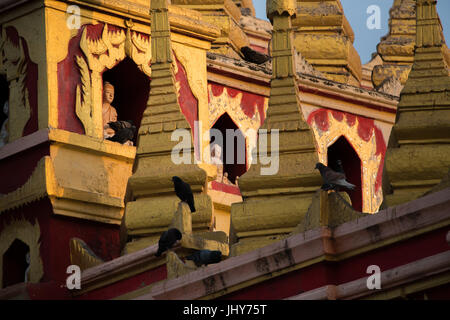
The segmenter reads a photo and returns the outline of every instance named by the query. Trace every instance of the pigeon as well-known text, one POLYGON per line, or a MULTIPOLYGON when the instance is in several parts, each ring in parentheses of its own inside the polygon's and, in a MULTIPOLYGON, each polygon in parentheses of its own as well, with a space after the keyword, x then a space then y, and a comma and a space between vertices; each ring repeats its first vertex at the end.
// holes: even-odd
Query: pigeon
POLYGON ((115 131, 115 135, 106 139, 107 140, 115 142, 118 142, 122 144, 126 143, 127 141, 131 141, 133 140, 135 135, 136 129, 132 121, 117 121, 115 122, 109 122, 108 125, 115 131))
POLYGON ((160 238, 159 240, 157 253, 155 254, 158 258, 162 253, 169 249, 179 240, 181 240, 182 236, 181 232, 177 229, 175 228, 171 228, 163 233, 160 238))
POLYGON ((338 187, 343 187, 348 189, 353 190, 357 187, 356 186, 346 181, 345 174, 334 171, 321 163, 317 163, 315 167, 315 169, 319 170, 324 182, 322 189, 326 190, 330 190, 335 189, 338 187))
POLYGON ((193 195, 191 190, 190 185, 185 182, 180 178, 176 176, 172 176, 172 180, 174 184, 175 190, 176 195, 180 198, 181 201, 186 202, 189 206, 192 213, 196 212, 193 195))
POLYGON ((338 173, 340 173, 344 174, 345 179, 346 179, 345 172, 343 168, 342 162, 341 160, 337 160, 336 163, 336 168, 338 173))
POLYGON ((222 255, 221 251, 200 250, 195 252, 191 255, 186 257, 187 260, 192 260, 198 268, 199 266, 211 264, 218 263, 221 261, 221 255, 222 255))
POLYGON ((246 61, 251 62, 257 64, 262 64, 266 62, 270 59, 270 56, 264 54, 256 51, 247 46, 241 47, 241 51, 246 61))

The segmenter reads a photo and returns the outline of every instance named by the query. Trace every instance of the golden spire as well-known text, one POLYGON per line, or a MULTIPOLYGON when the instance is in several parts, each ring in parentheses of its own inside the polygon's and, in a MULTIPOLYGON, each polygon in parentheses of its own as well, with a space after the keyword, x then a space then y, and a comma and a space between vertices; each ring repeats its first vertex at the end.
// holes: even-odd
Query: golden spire
POLYGON ((320 186, 320 175, 313 169, 318 159, 314 143, 314 137, 303 117, 299 101, 298 85, 296 79, 293 60, 293 44, 291 18, 295 13, 295 0, 272 0, 267 2, 267 14, 273 24, 273 38, 272 42, 273 68, 269 105, 265 122, 258 132, 258 143, 263 139, 267 139, 268 153, 278 158, 279 164, 277 170, 270 175, 263 175, 263 169, 268 165, 262 165, 260 161, 266 150, 258 150, 253 157, 259 163, 254 163, 246 174, 239 179, 239 185, 245 202, 233 204, 231 210, 231 223, 238 239, 231 249, 232 255, 238 255, 253 249, 258 248, 280 239, 291 233, 304 217, 312 201, 313 194, 320 186))
MULTIPOLYGON (((178 176, 191 185, 195 200, 197 211, 193 222, 194 226, 200 222, 205 231, 212 214, 212 201, 203 191, 207 177, 206 172, 194 164, 175 164, 170 157, 178 142, 170 140, 173 130, 180 129, 191 131, 190 126, 182 112, 178 100, 174 77, 172 52, 170 34, 170 26, 168 18, 168 0, 152 0, 150 9, 151 19, 152 77, 147 107, 144 112, 139 132, 135 165, 135 171, 129 181, 129 186, 132 196, 137 200, 126 203, 125 220, 125 226, 129 235, 133 236, 133 241, 128 243, 125 252, 131 252, 157 242, 162 231, 168 227, 179 202, 173 188, 172 176, 178 176)), ((182 150, 190 153, 191 163, 195 163, 194 148, 182 150)))
POLYGON ((323 73, 328 79, 339 82, 359 86, 362 79, 362 68, 360 56, 353 45, 354 41, 354 33, 346 17, 340 0, 296 0, 297 4, 296 8, 297 16, 292 22, 295 32, 294 46, 312 66, 323 73))
POLYGON ((415 0, 395 0, 390 10, 389 27, 389 33, 383 37, 377 47, 377 52, 381 59, 381 63, 373 68, 372 79, 374 87, 380 86, 383 82, 392 77, 396 78, 404 85, 408 77, 414 58, 414 51, 416 39, 416 5, 415 0))
POLYGON ((450 94, 449 57, 442 33, 442 28, 436 10, 436 0, 417 0, 417 30, 414 63, 408 79, 401 95, 397 113, 397 120, 392 132, 385 160, 385 170, 388 180, 384 182, 385 204, 390 206, 412 200, 422 195, 440 182, 448 172, 450 165, 450 94))

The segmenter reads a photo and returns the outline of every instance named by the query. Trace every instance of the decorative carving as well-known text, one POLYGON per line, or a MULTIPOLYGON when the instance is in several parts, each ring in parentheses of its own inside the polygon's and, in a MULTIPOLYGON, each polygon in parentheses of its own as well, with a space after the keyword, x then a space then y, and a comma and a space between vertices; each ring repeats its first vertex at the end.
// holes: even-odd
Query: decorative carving
POLYGON ((271 1, 267 1, 266 9, 268 18, 272 21, 273 20, 273 16, 276 12, 280 17, 284 13, 288 13, 289 16, 295 16, 295 15, 297 11, 297 5, 296 0, 269 0, 271 1))
POLYGON ((9 86, 9 142, 13 141, 21 137, 24 129, 31 116, 31 110, 29 100, 29 95, 28 90, 25 86, 25 80, 27 73, 27 65, 22 40, 19 36, 18 46, 7 36, 5 28, 2 29, 2 42, 0 46, 1 50, 1 58, 3 62, 3 68, 5 69, 9 86))
POLYGON ((376 181, 378 172, 382 159, 381 155, 377 155, 377 144, 375 132, 372 133, 368 141, 363 140, 358 133, 359 122, 358 124, 358 116, 352 126, 346 119, 338 120, 333 116, 331 111, 328 111, 328 131, 322 131, 316 121, 311 122, 311 128, 315 135, 318 152, 319 161, 327 165, 328 157, 328 147, 332 145, 336 140, 343 136, 350 142, 361 161, 362 165, 362 181, 363 203, 363 212, 372 213, 377 212, 382 202, 383 198, 381 187, 376 191, 376 181))
POLYGON ((48 190, 56 191, 57 189, 49 186, 54 185, 53 167, 50 156, 44 156, 38 163, 35 169, 26 183, 15 191, 4 195, 0 195, 0 212, 18 207, 27 203, 38 200, 46 196, 50 191, 48 190))
POLYGON ((103 91, 102 93, 102 72, 106 69, 110 69, 127 56, 133 60, 141 71, 150 77, 151 73, 150 60, 151 62, 151 48, 150 37, 147 37, 131 30, 134 25, 130 20, 126 21, 127 31, 122 30, 114 31, 109 30, 108 23, 104 25, 101 37, 98 39, 90 39, 87 34, 87 26, 83 30, 80 42, 80 47, 88 61, 77 55, 76 60, 81 76, 82 90, 77 86, 76 107, 76 112, 85 129, 86 135, 103 138, 102 115, 99 108, 102 104, 103 91))
POLYGON ((395 77, 390 77, 382 82, 379 87, 376 88, 377 91, 383 93, 398 97, 399 97, 401 92, 403 88, 404 87, 399 79, 395 77))
POLYGON ((33 224, 27 220, 23 219, 19 220, 14 218, 9 224, 5 226, 0 235, 0 289, 3 285, 3 257, 5 253, 14 241, 17 239, 24 243, 29 247, 30 263, 27 281, 34 283, 38 283, 41 279, 43 275, 43 265, 40 253, 40 238, 41 234, 39 224, 36 219, 33 224))
POLYGON ((72 238, 69 243, 70 251, 70 256, 71 264, 79 266, 81 270, 84 270, 98 265, 103 263, 103 260, 98 257, 87 245, 83 240, 76 238, 72 238))

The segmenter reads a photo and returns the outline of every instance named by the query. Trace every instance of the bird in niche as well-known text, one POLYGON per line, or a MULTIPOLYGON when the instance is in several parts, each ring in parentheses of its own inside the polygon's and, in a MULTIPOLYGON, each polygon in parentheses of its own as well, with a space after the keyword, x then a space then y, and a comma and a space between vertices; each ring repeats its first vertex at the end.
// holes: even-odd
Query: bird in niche
POLYGON ((158 249, 156 254, 155 254, 158 258, 162 253, 173 247, 176 243, 178 241, 182 239, 182 234, 179 230, 175 228, 171 228, 163 233, 160 238, 158 244, 158 249))
POLYGON ((355 190, 356 186, 346 181, 345 174, 335 171, 321 163, 316 163, 315 169, 319 170, 322 177, 324 183, 322 186, 322 190, 336 190, 341 187, 351 190, 355 190))
POLYGON ((346 178, 345 173, 342 163, 342 161, 338 159, 336 162, 336 168, 338 173, 340 173, 344 174, 345 180, 346 178))
POLYGON ((245 60, 256 64, 262 64, 266 62, 270 59, 270 56, 264 54, 256 51, 251 48, 247 46, 245 46, 241 48, 241 52, 243 55, 245 60))
POLYGON ((182 179, 176 176, 172 176, 172 180, 174 184, 175 192, 181 201, 186 202, 189 206, 192 213, 196 211, 194 203, 194 200, 190 185, 182 180, 182 179))
POLYGON ((109 122, 108 124, 110 128, 114 130, 115 134, 113 136, 106 139, 113 142, 118 142, 122 144, 124 144, 128 142, 132 142, 135 136, 136 131, 136 127, 131 120, 127 121, 123 121, 109 122))
POLYGON ((221 251, 201 250, 195 252, 191 255, 186 257, 187 260, 192 260, 198 268, 199 266, 218 263, 221 261, 221 257, 222 255, 221 251))

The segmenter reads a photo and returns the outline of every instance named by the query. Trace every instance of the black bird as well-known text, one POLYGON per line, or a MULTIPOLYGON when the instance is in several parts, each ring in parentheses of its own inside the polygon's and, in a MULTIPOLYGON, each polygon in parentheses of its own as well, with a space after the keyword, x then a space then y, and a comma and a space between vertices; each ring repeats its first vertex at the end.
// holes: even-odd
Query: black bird
POLYGON ((344 174, 345 179, 346 179, 345 172, 343 168, 342 161, 338 159, 336 162, 336 169, 337 169, 336 171, 340 173, 344 174))
POLYGON ((122 129, 126 128, 130 128, 135 125, 134 124, 132 120, 127 120, 129 121, 122 121, 110 122, 108 123, 109 127, 115 131, 116 132, 121 130, 122 129))
POLYGON ((180 198, 181 201, 185 202, 189 205, 191 212, 196 212, 193 195, 189 184, 185 182, 180 178, 176 176, 172 176, 172 180, 174 184, 175 190, 176 195, 180 198))
POLYGON ((338 187, 343 187, 348 189, 353 190, 357 187, 356 186, 346 181, 346 179, 345 174, 333 171, 333 170, 326 166, 321 163, 317 163, 315 167, 315 169, 319 170, 321 175, 324 182, 322 189, 326 190, 330 190, 335 189, 338 187))
POLYGON ((115 122, 109 122, 108 125, 115 131, 115 135, 111 137, 106 139, 107 140, 115 142, 118 142, 122 144, 126 143, 128 141, 132 141, 134 138, 136 131, 136 127, 134 126, 132 121, 117 121, 115 122))
POLYGON ((221 261, 221 255, 222 255, 221 251, 200 250, 195 252, 191 255, 186 257, 187 260, 192 260, 198 268, 199 266, 211 264, 218 263, 221 261))
POLYGON ((177 229, 175 228, 171 228, 163 233, 160 238, 159 241, 158 245, 159 245, 157 252, 155 255, 158 257, 164 252, 169 249, 179 240, 181 240, 182 236, 181 232, 177 229))
POLYGON ((262 64, 266 62, 270 59, 270 56, 264 54, 256 51, 247 46, 241 47, 241 51, 243 55, 245 60, 256 64, 262 64))

